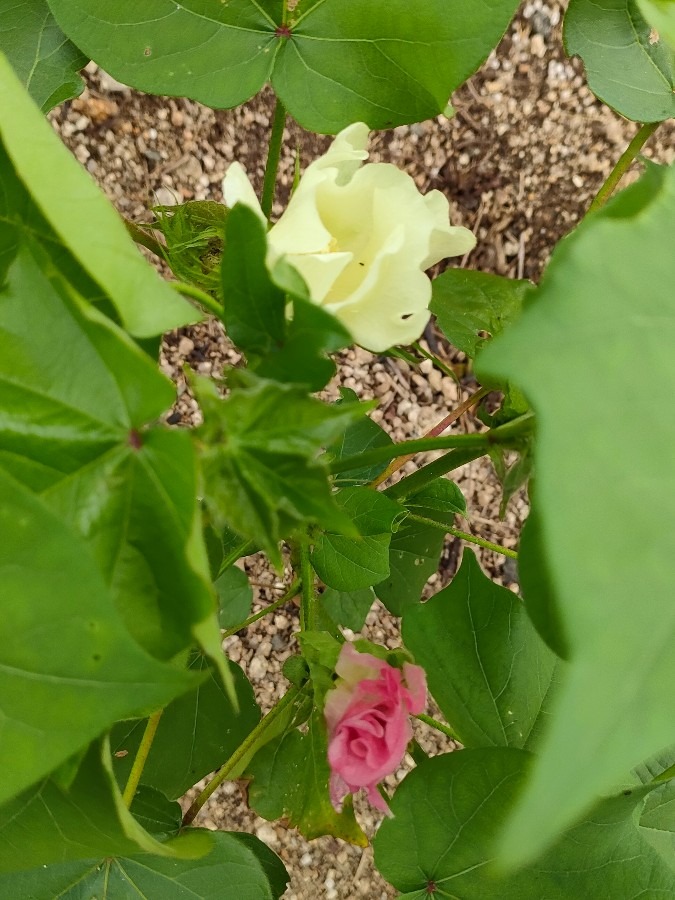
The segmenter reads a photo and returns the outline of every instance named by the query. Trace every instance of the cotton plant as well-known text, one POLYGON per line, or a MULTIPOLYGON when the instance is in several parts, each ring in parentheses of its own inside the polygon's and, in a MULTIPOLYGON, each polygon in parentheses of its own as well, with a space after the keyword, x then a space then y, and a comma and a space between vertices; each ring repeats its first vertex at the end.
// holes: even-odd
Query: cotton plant
POLYGON ((664 2, 567 4, 564 46, 583 59, 591 89, 636 129, 577 228, 554 251, 540 285, 458 266, 476 244, 468 227, 451 225, 447 191, 420 192, 403 167, 367 161, 369 133, 453 114, 447 100, 494 50, 516 11, 516 0, 467 5, 456 0, 385 0, 195 3, 96 4, 93 0, 17 0, 0 18, 0 497, 0 897, 281 898, 290 878, 281 860, 256 836, 199 826, 219 785, 237 780, 256 814, 302 833, 368 845, 352 800, 360 792, 382 820, 373 841, 376 867, 402 896, 533 900, 674 895, 672 683, 672 522, 675 517, 671 403, 675 382, 670 323, 673 319, 674 167, 644 164, 641 178, 624 189, 622 178, 652 134, 673 114, 673 18, 664 2), (275 99, 260 200, 238 161, 228 167, 220 199, 156 209, 143 226, 123 219, 59 141, 42 114, 82 89, 78 71, 90 60, 137 89, 232 109, 270 83, 275 99), (319 399, 352 344, 455 375, 446 357, 419 341, 431 318, 448 345, 463 353, 479 383, 426 434, 398 443, 369 416, 373 406, 344 388, 337 403, 319 399), (242 360, 209 378, 187 373, 204 419, 195 429, 164 425, 177 391, 156 365, 161 335, 210 317, 219 319, 242 360), (291 602, 298 608, 297 650, 286 660, 264 716, 245 672, 222 651, 230 637, 291 602), (489 540, 452 476, 459 467, 487 454, 502 482, 505 506, 517 489, 527 490, 531 510, 515 550, 489 540), (327 152, 307 166, 281 215, 271 214, 287 116, 308 131, 336 136, 327 152), (249 576, 236 563, 258 552, 287 584, 280 596, 255 613, 249 576), (375 599, 402 625, 399 647, 380 647, 359 636, 375 599), (473 546, 517 561, 519 593, 504 589, 482 570, 473 546), (447 538, 464 541, 462 561, 448 586, 427 597, 447 538), (467 434, 455 422, 472 409, 481 424, 467 434), (424 753, 432 732, 453 752, 424 753), (389 786, 406 758, 415 766, 395 788, 389 786), (164 264, 154 269, 134 240, 164 264), (412 458, 415 471, 396 474, 412 458))

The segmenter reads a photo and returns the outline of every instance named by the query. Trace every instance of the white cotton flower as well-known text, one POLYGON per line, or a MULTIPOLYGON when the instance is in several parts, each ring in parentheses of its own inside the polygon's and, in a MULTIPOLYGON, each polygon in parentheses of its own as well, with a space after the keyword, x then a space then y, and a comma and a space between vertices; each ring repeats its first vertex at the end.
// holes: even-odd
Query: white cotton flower
MULTIPOLYGON (((475 237, 468 229, 449 225, 449 203, 437 189, 422 196, 411 177, 391 164, 376 163, 361 165, 367 158, 368 125, 355 123, 338 134, 327 152, 308 167, 280 220, 268 231, 268 266, 283 257, 299 271, 306 283, 312 300, 337 317, 353 336, 355 342, 376 353, 397 345, 407 345, 418 339, 428 321, 432 286, 424 271, 445 257, 465 254, 475 246, 475 237)), ((265 221, 256 196, 242 166, 235 162, 228 169, 223 184, 225 204, 231 208, 237 201, 246 204, 265 221)))

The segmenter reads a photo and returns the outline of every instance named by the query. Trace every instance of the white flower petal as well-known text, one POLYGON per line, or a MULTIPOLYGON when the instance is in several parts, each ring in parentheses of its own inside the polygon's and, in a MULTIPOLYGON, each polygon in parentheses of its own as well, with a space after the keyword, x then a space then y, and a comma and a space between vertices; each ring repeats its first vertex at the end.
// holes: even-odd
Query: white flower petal
POLYGON ((223 180, 222 186, 225 205, 230 209, 234 207, 236 203, 240 202, 252 209, 266 226, 267 223, 254 190, 244 168, 237 162, 233 162, 229 167, 223 180))
POLYGON ((321 303, 343 271, 352 262, 353 256, 350 252, 339 252, 337 253, 313 254, 287 254, 286 259, 302 276, 309 289, 311 298, 316 303, 321 303))

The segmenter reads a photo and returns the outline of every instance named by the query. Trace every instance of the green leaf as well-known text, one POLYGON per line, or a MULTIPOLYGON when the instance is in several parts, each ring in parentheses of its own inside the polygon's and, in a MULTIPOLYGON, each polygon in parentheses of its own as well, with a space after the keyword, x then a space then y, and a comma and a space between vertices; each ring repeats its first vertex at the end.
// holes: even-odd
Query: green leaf
POLYGON ((337 496, 338 504, 352 521, 359 534, 355 539, 327 531, 316 539, 311 557, 312 565, 325 584, 339 591, 354 591, 369 587, 383 580, 389 573, 389 547, 392 533, 404 512, 401 506, 376 491, 362 487, 345 488, 337 496))
POLYGON ((412 514, 434 521, 443 526, 454 526, 456 515, 466 516, 467 512, 466 500, 459 487, 452 481, 446 478, 440 478, 406 500, 405 507, 412 514))
POLYGON ((6 800, 51 771, 122 717, 146 714, 162 706, 195 683, 187 672, 155 661, 133 641, 124 625, 86 543, 54 515, 39 499, 0 470, 0 582, 3 586, 3 613, 0 619, 0 689, 4 720, 0 754, 0 801, 6 800))
POLYGON ((10 267, 0 301, 0 388, 3 394, 3 414, 0 418, 0 465, 41 495, 54 512, 85 538, 131 634, 151 653, 166 660, 193 643, 199 627, 207 628, 200 641, 220 642, 206 556, 201 536, 196 455, 188 432, 154 427, 154 422, 171 403, 176 391, 151 360, 113 323, 79 298, 56 274, 43 272, 44 256, 26 239, 10 267), (69 348, 65 365, 62 350, 69 348))
POLYGON ((427 0, 423 10, 411 10, 406 0, 352 0, 347 7, 341 0, 303 3, 289 21, 290 33, 282 32, 282 0, 261 4, 251 0, 237 0, 205 6, 192 0, 168 11, 163 0, 147 0, 140 6, 112 4, 103 13, 95 0, 49 0, 53 12, 66 34, 98 63, 126 83, 147 92, 191 97, 212 107, 234 107, 249 99, 269 80, 292 116, 309 130, 332 133, 359 119, 378 129, 426 119, 444 112, 449 95, 479 67, 503 34, 518 4, 513 0, 490 0, 470 9, 460 0, 427 0))
POLYGON ((557 660, 535 631, 519 598, 484 575, 472 551, 465 548, 461 566, 450 585, 425 603, 412 605, 404 610, 402 628, 403 642, 427 673, 429 688, 446 719, 457 733, 462 743, 469 747, 506 746, 529 749, 540 729, 542 717, 548 714, 557 660))
POLYGON ((494 748, 460 751, 423 761, 401 784, 391 802, 394 817, 384 821, 374 841, 375 862, 382 875, 396 887, 407 900, 426 900, 430 896, 441 898, 520 900, 575 900, 606 897, 615 900, 672 895, 675 890, 675 875, 649 846, 634 822, 635 810, 648 788, 614 796, 598 804, 583 822, 562 836, 541 860, 510 877, 500 878, 493 863, 495 838, 525 782, 531 759, 528 753, 516 749, 494 748))
POLYGON ((281 260, 270 275, 266 266, 267 243, 264 226, 254 212, 243 204, 237 204, 227 217, 225 248, 222 261, 222 288, 224 300, 224 321, 229 336, 247 355, 250 367, 263 377, 286 383, 301 385, 311 391, 321 390, 335 373, 335 365, 325 355, 352 343, 351 336, 335 317, 309 301, 306 288, 300 276, 281 260), (292 301, 292 315, 287 317, 286 309, 287 299, 292 301))
POLYGON ((32 98, 44 113, 56 105, 81 93, 85 84, 77 73, 87 64, 88 60, 66 37, 58 26, 45 0, 18 0, 0 11, 0 44, 5 50, 8 59, 32 98))
POLYGON ((160 844, 136 822, 125 806, 112 776, 107 742, 95 742, 86 755, 74 781, 67 791, 48 780, 37 784, 2 806, 0 833, 0 872, 11 872, 91 857, 135 853, 145 851, 166 856, 176 856, 193 859, 207 852, 210 846, 209 832, 195 832, 160 844))
POLYGON ((408 606, 419 602, 424 587, 429 577, 437 571, 444 542, 444 535, 439 529, 414 522, 406 523, 392 536, 389 553, 390 572, 387 578, 375 586, 376 595, 393 615, 401 616, 408 606))
POLYGON ((330 772, 327 756, 326 730, 321 711, 315 710, 311 718, 308 732, 304 734, 294 730, 268 744, 258 752, 248 767, 247 774, 254 779, 249 787, 249 804, 263 818, 274 820, 284 817, 309 840, 328 833, 358 846, 367 846, 367 840, 356 821, 351 804, 347 800, 341 813, 336 812, 329 799, 328 784, 330 772))
POLYGON ((525 295, 531 284, 526 280, 516 280, 476 271, 453 268, 447 270, 432 281, 432 298, 429 309, 436 316, 439 327, 451 344, 473 359, 489 339, 502 332, 505 327, 519 316, 525 295))
POLYGON ((672 48, 675 48, 675 5, 672 0, 638 0, 638 5, 644 17, 657 31, 662 39, 668 42, 672 48))
POLYGON ((233 564, 223 571, 214 583, 219 602, 219 624, 222 629, 228 629, 240 623, 250 615, 253 598, 253 592, 248 577, 245 572, 233 564))
POLYGON ((224 305, 224 321, 228 335, 238 347, 248 355, 264 356, 282 345, 285 332, 285 295, 272 281, 265 265, 267 245, 264 227, 255 213, 245 205, 238 202, 227 217, 225 235, 225 247, 222 260, 221 270, 224 305))
POLYGON ((201 378, 195 384, 205 421, 199 432, 203 440, 201 448, 206 484, 206 502, 217 524, 227 523, 240 534, 258 541, 276 564, 280 564, 278 542, 300 525, 309 522, 349 534, 355 531, 350 519, 337 505, 332 495, 326 470, 317 456, 322 446, 334 439, 361 410, 340 410, 309 397, 301 389, 248 376, 244 387, 235 388, 225 401, 220 398, 213 383, 201 378))
MULTIPOLYGON (((82 900, 86 897, 107 900, 147 900, 152 897, 167 900, 212 900, 217 897, 221 900, 279 900, 288 883, 288 874, 278 857, 253 835, 221 832, 209 833, 214 848, 207 855, 195 860, 174 860, 148 855, 125 857, 109 857, 50 866, 0 878, 0 892, 3 896, 36 900, 82 900)), ((203 830, 194 830, 201 835, 203 830)))
POLYGON ((534 498, 541 529, 541 541, 570 657, 534 773, 509 829, 505 851, 514 861, 535 854, 636 764, 672 741, 671 686, 675 681, 675 655, 670 651, 675 634, 671 597, 675 567, 669 523, 675 520, 675 473, 670 449, 675 441, 675 422, 663 413, 675 393, 675 293, 675 265, 671 237, 675 208, 675 170, 652 166, 646 176, 618 196, 604 211, 591 217, 558 247, 536 296, 521 320, 482 353, 482 368, 519 380, 539 417, 535 448, 537 483, 534 498), (638 349, 641 355, 640 379, 626 362, 638 349), (616 741, 617 733, 631 734, 631 741, 616 741), (584 766, 577 765, 579 746, 583 748, 584 766))
POLYGON ((363 626, 375 599, 372 588, 368 587, 357 591, 340 592, 328 587, 319 598, 319 602, 326 610, 331 619, 337 624, 348 628, 355 632, 359 632, 363 626))
MULTIPOLYGON (((117 212, 64 145, 27 95, 5 57, 0 54, 0 138, 15 170, 3 164, 0 168, 0 224, 9 217, 3 202, 3 195, 15 196, 19 182, 49 224, 57 240, 109 298, 127 330, 138 338, 146 338, 197 320, 199 314, 160 278, 157 273, 143 258, 127 233, 117 212)), ((23 232, 31 234, 32 209, 23 206, 13 209, 9 215, 16 246, 22 242, 23 232)), ((0 260, 6 252, 0 235, 0 260)))
MULTIPOLYGON (((338 441, 331 445, 327 450, 326 457, 328 463, 340 460, 373 449, 393 444, 392 438, 376 423, 369 418, 365 416, 348 425, 338 441)), ((386 468, 387 464, 383 463, 367 467, 346 471, 335 476, 334 483, 339 487, 346 487, 361 484, 366 484, 372 481, 386 468)), ((360 404, 355 392, 348 388, 341 387, 340 390, 341 398, 335 406, 352 405, 360 404)))
POLYGON ((571 655, 562 621, 559 605, 548 568, 536 501, 522 529, 518 551, 518 570, 520 586, 526 609, 530 619, 545 642, 560 658, 567 660, 571 655))
POLYGON ((469 7, 461 0, 427 0, 422 7, 412 9, 406 0, 353 0, 348 5, 341 0, 323 0, 301 13, 289 39, 281 42, 271 79, 274 89, 302 126, 313 131, 334 133, 354 121, 364 121, 374 128, 388 128, 433 117, 445 111, 449 95, 478 68, 500 39, 518 5, 512 0, 493 0, 469 7))
POLYGON ((627 118, 639 122, 659 122, 675 115, 675 55, 671 47, 650 40, 651 29, 640 13, 636 0, 571 0, 565 17, 564 30, 565 50, 570 55, 579 55, 583 60, 590 88, 599 98, 627 118))
POLYGON ((155 837, 163 837, 177 834, 180 828, 182 820, 182 809, 178 802, 170 800, 160 791, 146 785, 139 785, 130 807, 130 812, 139 824, 147 831, 155 837))
MULTIPOLYGON (((261 716, 250 684, 237 664, 230 664, 239 707, 237 714, 224 688, 218 673, 201 654, 194 654, 188 668, 203 677, 197 689, 181 696, 167 706, 162 715, 142 775, 143 784, 157 789, 171 799, 178 798, 203 777, 221 766, 232 754, 258 723, 261 716)), ((118 781, 121 785, 127 782, 147 721, 120 722, 111 733, 111 746, 114 754, 113 767, 118 781)))

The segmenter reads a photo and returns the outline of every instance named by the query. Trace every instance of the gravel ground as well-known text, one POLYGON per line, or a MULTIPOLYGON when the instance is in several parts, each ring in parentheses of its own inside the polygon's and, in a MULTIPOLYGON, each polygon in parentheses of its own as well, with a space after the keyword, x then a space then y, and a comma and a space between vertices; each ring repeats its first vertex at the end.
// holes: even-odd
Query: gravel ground
MULTIPOLYGON (((556 242, 574 226, 637 128, 597 102, 586 86, 581 65, 564 57, 559 33, 563 2, 526 2, 494 56, 452 99, 457 115, 374 135, 372 160, 391 161, 408 170, 422 190, 441 189, 453 203, 453 220, 475 230, 479 245, 460 265, 537 281, 556 242)), ((137 221, 149 221, 148 206, 194 199, 222 199, 221 180, 229 163, 238 158, 260 188, 270 120, 270 96, 266 92, 236 111, 213 111, 190 101, 148 96, 129 90, 90 65, 85 94, 50 114, 55 128, 123 214, 137 221)), ((371 851, 347 846, 330 837, 308 843, 295 832, 258 818, 247 810, 241 785, 225 784, 201 813, 198 825, 254 832, 282 857, 292 877, 284 900, 342 900, 396 896, 373 868, 371 851)), ((383 359, 357 348, 342 354, 339 382, 354 389, 363 399, 378 398, 379 405, 373 416, 397 440, 421 435, 476 389, 469 371, 459 384, 424 365, 416 372, 399 360, 383 359)), ((298 629, 297 608, 293 603, 224 643, 229 656, 245 668, 264 711, 286 690, 280 672, 283 660, 297 649, 293 633, 298 629)), ((193 424, 199 416, 180 371, 185 362, 203 374, 217 373, 240 358, 214 321, 165 336, 162 362, 178 383, 179 397, 170 423, 193 424)), ((528 507, 523 493, 513 498, 502 521, 498 516, 500 489, 487 460, 479 460, 454 474, 469 505, 468 531, 514 547, 528 507)), ((296 150, 304 166, 328 145, 328 139, 307 134, 290 124, 281 169, 280 211, 287 195, 296 150)), ((273 572, 256 556, 242 562, 254 582, 257 609, 278 597, 291 577, 273 572)), ((394 648, 400 643, 398 622, 377 603, 370 612, 363 635, 394 648)), ((669 163, 675 158, 675 125, 662 125, 644 154, 669 163)), ((492 552, 481 552, 482 565, 496 580, 517 591, 515 567, 492 552)), ((453 576, 462 550, 454 539, 446 547, 440 571, 428 581, 427 594, 436 591, 453 576)), ((418 723, 416 737, 430 753, 452 749, 450 742, 418 723)), ((379 821, 368 808, 356 802, 363 829, 372 835, 379 821)), ((478 428, 471 415, 464 415, 456 427, 466 432, 478 428)), ((462 357, 441 341, 440 350, 453 363, 462 363, 462 357)), ((408 758, 389 783, 398 782, 413 763, 408 758)), ((404 472, 427 460, 418 457, 404 472)), ((334 383, 326 396, 338 394, 334 383)))

